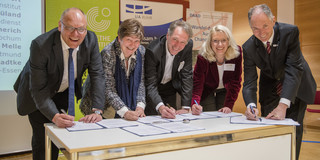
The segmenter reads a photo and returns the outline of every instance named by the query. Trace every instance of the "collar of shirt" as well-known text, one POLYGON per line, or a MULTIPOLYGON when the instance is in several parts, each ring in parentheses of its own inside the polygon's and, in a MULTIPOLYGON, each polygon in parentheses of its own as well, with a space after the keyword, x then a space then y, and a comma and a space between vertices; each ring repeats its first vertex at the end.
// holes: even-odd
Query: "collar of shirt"
MULTIPOLYGON (((130 65, 131 59, 136 59, 136 50, 135 53, 130 56, 128 60, 128 70, 130 70, 130 65)), ((124 53, 121 51, 120 58, 121 61, 124 61, 125 59, 124 53)))
MULTIPOLYGON (((68 51, 69 47, 70 48, 65 42, 62 37, 62 35, 60 35, 61 42, 62 46, 62 50, 65 51, 68 51)), ((79 45, 78 47, 74 49, 74 51, 78 51, 79 49, 79 45)), ((69 52, 67 52, 67 53, 68 53, 69 52)))
MULTIPOLYGON (((129 65, 124 67, 126 68, 127 67, 126 74, 128 78, 129 76, 130 71, 131 67, 130 69, 131 64, 130 66, 132 59, 136 59, 136 53, 138 51, 135 51, 135 53, 130 56, 128 60, 128 64, 129 65)), ((120 59, 121 61, 125 61, 125 57, 123 52, 121 50, 120 59)), ((126 65, 126 63, 123 64, 126 65)))
POLYGON ((267 46, 267 42, 270 42, 270 46, 271 46, 273 41, 274 35, 274 30, 273 28, 273 32, 269 40, 264 42, 263 43, 265 47, 267 46))
MULTIPOLYGON (((126 59, 125 58, 125 57, 123 52, 121 51, 120 57, 121 61, 126 59)), ((130 61, 131 58, 136 59, 136 50, 135 53, 130 56, 129 59, 130 61)))
POLYGON ((167 83, 168 82, 172 79, 172 70, 173 62, 175 55, 173 55, 169 52, 167 44, 167 41, 166 44, 166 58, 164 72, 161 82, 163 84, 167 83))

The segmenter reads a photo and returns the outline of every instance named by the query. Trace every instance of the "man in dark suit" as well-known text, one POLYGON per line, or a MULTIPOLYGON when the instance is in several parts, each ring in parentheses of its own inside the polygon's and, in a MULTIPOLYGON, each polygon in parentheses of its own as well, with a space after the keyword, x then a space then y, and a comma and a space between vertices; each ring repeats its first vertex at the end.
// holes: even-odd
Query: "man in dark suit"
POLYGON ((193 81, 192 76, 192 51, 193 43, 191 39, 192 35, 192 30, 189 24, 182 20, 178 20, 171 23, 167 34, 151 42, 147 48, 145 56, 145 82, 147 94, 146 95, 147 98, 146 115, 152 115, 157 114, 157 110, 161 115, 162 117, 169 118, 175 118, 175 114, 185 113, 189 111, 191 103, 193 81), (183 109, 176 111, 176 95, 177 91, 181 97, 181 104, 183 109), (175 107, 173 109, 169 106, 175 107))
POLYGON ((291 118, 301 124, 296 129, 296 157, 298 160, 301 143, 303 130, 303 120, 306 107, 308 103, 313 103, 316 90, 316 84, 310 69, 301 52, 299 38, 299 31, 297 27, 293 25, 276 22, 274 17, 270 9, 266 4, 255 6, 249 10, 248 16, 250 26, 254 34, 243 44, 244 70, 243 98, 247 106, 246 115, 248 119, 257 120, 258 111, 256 107, 257 98, 256 94, 257 88, 257 79, 258 77, 256 67, 260 68, 259 95, 259 101, 261 105, 261 115, 269 119, 280 120, 286 118, 291 118), (250 108, 253 108, 254 114, 250 108))
MULTIPOLYGON (((57 127, 71 127, 73 124, 74 116, 64 114, 59 111, 68 109, 68 94, 71 87, 68 86, 68 58, 70 53, 70 60, 73 59, 74 75, 74 86, 75 94, 78 99, 82 98, 81 91, 82 76, 87 68, 91 79, 93 98, 92 108, 93 108, 92 114, 87 115, 79 120, 87 123, 100 121, 102 117, 101 115, 105 101, 104 94, 105 90, 101 57, 99 51, 96 34, 86 29, 87 23, 84 13, 79 8, 70 8, 64 11, 59 22, 59 27, 41 35, 32 41, 30 49, 30 57, 13 87, 17 93, 17 101, 18 113, 21 115, 28 115, 29 120, 33 130, 32 143, 33 159, 45 159, 45 134, 44 123, 49 123, 53 122, 57 127)), ((52 158, 57 160, 58 152, 58 148, 54 145, 52 147, 52 158)))

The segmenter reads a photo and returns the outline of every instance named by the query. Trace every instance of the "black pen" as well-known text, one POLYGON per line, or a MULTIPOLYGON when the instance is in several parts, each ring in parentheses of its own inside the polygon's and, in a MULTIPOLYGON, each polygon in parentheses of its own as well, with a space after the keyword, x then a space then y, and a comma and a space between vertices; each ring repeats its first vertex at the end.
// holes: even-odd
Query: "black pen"
POLYGON ((167 105, 170 109, 172 108, 168 102, 167 105))
MULTIPOLYGON (((171 104, 168 103, 166 104, 171 111, 172 111, 172 108, 174 111, 174 108, 169 105, 171 104)), ((175 112, 174 115, 172 116, 175 116, 175 112)))

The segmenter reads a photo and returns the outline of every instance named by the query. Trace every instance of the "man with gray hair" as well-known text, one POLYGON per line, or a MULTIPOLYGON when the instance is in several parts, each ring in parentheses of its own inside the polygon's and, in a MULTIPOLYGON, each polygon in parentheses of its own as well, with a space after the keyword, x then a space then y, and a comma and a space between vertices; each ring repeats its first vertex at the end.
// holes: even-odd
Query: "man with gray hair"
POLYGON ((182 20, 178 20, 171 23, 167 34, 151 42, 147 48, 145 58, 145 79, 147 104, 145 113, 148 115, 153 115, 157 114, 157 110, 163 118, 175 118, 175 115, 189 112, 191 103, 193 81, 192 76, 192 53, 193 41, 191 40, 192 36, 192 30, 189 24, 182 20), (179 93, 181 97, 181 101, 182 109, 177 111, 176 102, 176 93, 179 93))
POLYGON ((244 72, 243 96, 247 109, 245 113, 247 119, 253 120, 257 120, 257 116, 259 112, 257 108, 257 80, 258 76, 256 67, 260 69, 259 92, 259 101, 261 105, 261 115, 268 119, 281 120, 287 118, 291 118, 300 124, 296 129, 296 157, 298 160, 303 132, 303 121, 306 107, 308 103, 313 103, 316 90, 316 84, 310 69, 301 52, 299 38, 299 31, 297 26, 276 22, 274 17, 270 9, 267 5, 264 4, 255 6, 249 10, 248 14, 249 24, 254 34, 243 44, 244 72))

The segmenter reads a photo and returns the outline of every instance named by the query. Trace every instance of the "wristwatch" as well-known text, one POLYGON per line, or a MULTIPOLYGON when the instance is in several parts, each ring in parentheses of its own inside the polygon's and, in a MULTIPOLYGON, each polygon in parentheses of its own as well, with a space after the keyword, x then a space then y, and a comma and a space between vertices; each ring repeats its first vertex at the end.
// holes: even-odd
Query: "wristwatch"
POLYGON ((102 116, 102 114, 99 110, 95 110, 94 113, 102 116))

